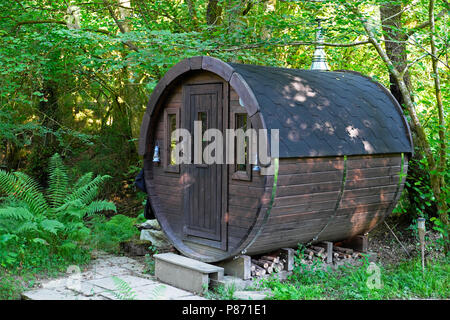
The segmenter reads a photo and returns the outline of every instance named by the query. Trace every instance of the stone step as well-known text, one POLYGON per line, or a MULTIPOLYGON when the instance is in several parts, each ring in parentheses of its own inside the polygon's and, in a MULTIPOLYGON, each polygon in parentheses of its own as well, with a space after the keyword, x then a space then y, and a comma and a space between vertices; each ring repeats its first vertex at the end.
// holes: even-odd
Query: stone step
POLYGON ((202 262, 176 254, 170 253, 162 253, 153 256, 155 260, 155 275, 158 280, 184 290, 196 293, 201 293, 207 291, 211 280, 222 280, 224 275, 224 268, 202 262))

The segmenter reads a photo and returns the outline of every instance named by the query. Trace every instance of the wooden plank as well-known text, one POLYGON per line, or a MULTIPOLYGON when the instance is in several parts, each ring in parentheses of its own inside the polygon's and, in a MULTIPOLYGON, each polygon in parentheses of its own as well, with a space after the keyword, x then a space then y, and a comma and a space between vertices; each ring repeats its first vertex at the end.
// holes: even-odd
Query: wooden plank
POLYGON ((331 170, 329 171, 324 171, 308 173, 300 173, 284 174, 280 174, 278 178, 278 183, 280 187, 291 185, 299 185, 328 182, 337 181, 342 181, 342 177, 343 173, 342 170, 331 170))
POLYGON ((343 161, 334 161, 329 163, 327 162, 308 163, 304 163, 298 162, 289 164, 289 163, 286 164, 282 161, 280 161, 279 171, 279 175, 285 175, 294 174, 307 173, 320 172, 337 170, 339 171, 343 170, 344 164, 343 166, 343 161))

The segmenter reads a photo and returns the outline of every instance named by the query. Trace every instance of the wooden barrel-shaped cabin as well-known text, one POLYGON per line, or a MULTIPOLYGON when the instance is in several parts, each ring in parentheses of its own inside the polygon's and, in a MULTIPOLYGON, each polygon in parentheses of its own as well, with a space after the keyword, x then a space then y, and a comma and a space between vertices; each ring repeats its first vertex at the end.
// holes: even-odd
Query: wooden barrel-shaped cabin
POLYGON ((398 103, 386 88, 367 77, 355 72, 303 70, 229 63, 205 55, 183 60, 170 69, 155 87, 143 118, 139 143, 139 153, 144 156, 144 175, 151 208, 170 241, 184 255, 206 262, 216 262, 242 254, 258 254, 284 247, 295 247, 300 243, 342 240, 367 233, 391 213, 403 189, 409 159, 413 151, 410 129, 398 103), (171 132, 177 128, 192 129, 194 120, 202 120, 206 128, 228 129, 247 128, 279 130, 279 156, 272 161, 273 174, 265 175, 253 170, 254 166, 249 163, 237 165, 223 164, 202 165, 190 164, 173 165, 172 154, 171 132), (157 156, 161 162, 154 162, 155 145, 160 149, 157 156))

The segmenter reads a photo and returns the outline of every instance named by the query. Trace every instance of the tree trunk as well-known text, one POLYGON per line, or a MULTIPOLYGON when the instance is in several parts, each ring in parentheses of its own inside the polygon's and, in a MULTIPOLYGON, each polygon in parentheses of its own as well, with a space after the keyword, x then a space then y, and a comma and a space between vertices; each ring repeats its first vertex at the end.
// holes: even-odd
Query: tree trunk
MULTIPOLYGON (((397 70, 401 72, 407 67, 407 58, 406 43, 398 42, 407 40, 406 34, 402 30, 402 5, 395 2, 387 2, 380 6, 380 16, 382 23, 383 33, 385 40, 394 40, 385 42, 385 50, 387 55, 397 70)), ((424 187, 431 184, 429 173, 419 165, 424 156, 421 148, 415 148, 415 152, 414 156, 409 163, 407 181, 405 188, 407 192, 409 202, 413 207, 420 208, 422 204, 420 193, 427 193, 424 187), (415 181, 423 180, 423 185, 419 186, 414 185, 415 181), (420 190, 420 192, 416 188, 420 190)), ((405 102, 395 77, 390 71, 389 75, 390 85, 390 90, 404 110, 405 108, 405 102)), ((414 145, 417 146, 419 145, 417 130, 413 122, 410 123, 414 145)), ((407 70, 403 76, 403 79, 409 92, 411 92, 411 87, 409 71, 407 70)), ((432 216, 436 214, 436 206, 427 207, 427 214, 432 216)))
MULTIPOLYGON (((61 148, 54 134, 50 132, 34 138, 32 144, 32 149, 30 154, 28 157, 27 173, 36 178, 43 187, 47 186, 48 173, 48 163, 51 156, 57 152, 61 152, 61 148)), ((46 80, 42 89, 43 97, 47 101, 41 101, 38 106, 39 114, 41 121, 41 125, 53 131, 58 130, 61 116, 58 103, 57 94, 57 87, 56 83, 50 80, 46 80)))
POLYGON ((208 3, 206 13, 206 20, 208 25, 215 25, 219 24, 219 21, 221 13, 221 8, 218 3, 219 3, 219 0, 209 0, 208 3))
MULTIPOLYGON (((392 75, 395 79, 402 96, 402 98, 411 118, 412 123, 416 129, 417 135, 418 146, 422 149, 427 160, 428 170, 430 170, 430 179, 431 185, 436 201, 438 208, 444 217, 440 218, 445 225, 445 227, 448 231, 448 223, 447 212, 442 212, 440 206, 441 200, 445 195, 445 190, 441 190, 441 187, 439 175, 437 171, 437 166, 431 146, 428 140, 424 129, 417 115, 414 103, 413 103, 411 94, 401 72, 396 67, 383 49, 372 28, 367 19, 366 20, 357 7, 350 8, 359 18, 371 43, 375 48, 392 75)), ((446 251, 448 255, 448 238, 445 247, 446 251)))
POLYGON ((447 254, 450 250, 450 243, 448 235, 448 227, 449 223, 448 218, 448 206, 446 196, 446 188, 444 176, 446 169, 446 162, 447 164, 446 154, 445 127, 446 129, 445 123, 441 91, 439 71, 438 67, 437 50, 435 42, 435 33, 434 8, 435 2, 434 0, 430 0, 429 5, 430 38, 430 44, 432 56, 432 64, 434 76, 434 84, 439 123, 439 138, 440 142, 439 159, 436 165, 436 174, 432 176, 432 185, 434 193, 441 195, 438 197, 436 196, 438 211, 440 219, 443 223, 447 230, 445 241, 445 250, 447 254))

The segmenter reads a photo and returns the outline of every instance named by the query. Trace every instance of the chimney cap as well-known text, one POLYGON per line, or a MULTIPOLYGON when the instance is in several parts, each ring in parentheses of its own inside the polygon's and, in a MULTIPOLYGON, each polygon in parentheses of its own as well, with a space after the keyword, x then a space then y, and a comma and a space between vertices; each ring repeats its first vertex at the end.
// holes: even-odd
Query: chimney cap
POLYGON ((324 42, 324 38, 322 32, 321 21, 326 20, 321 18, 316 18, 315 20, 317 21, 318 25, 316 29, 316 42, 317 42, 312 61, 312 64, 310 70, 329 71, 329 67, 327 63, 326 54, 323 45, 320 45, 324 42))

